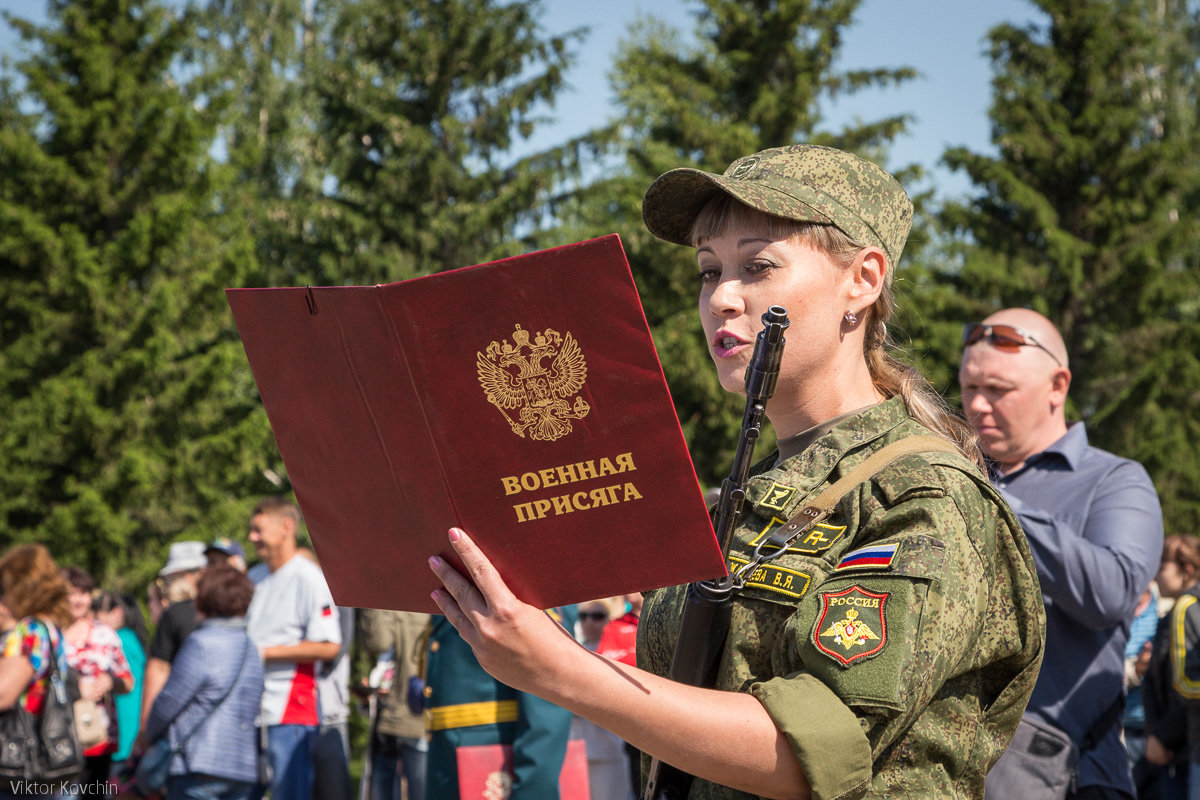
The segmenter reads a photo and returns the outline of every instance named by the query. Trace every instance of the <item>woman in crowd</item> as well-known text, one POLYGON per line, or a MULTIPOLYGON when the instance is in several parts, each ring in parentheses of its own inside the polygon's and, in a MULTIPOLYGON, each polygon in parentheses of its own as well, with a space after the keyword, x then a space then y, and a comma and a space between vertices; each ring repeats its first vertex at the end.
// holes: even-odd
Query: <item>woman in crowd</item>
MULTIPOLYGON (((36 719, 41 715, 50 681, 51 665, 55 663, 59 674, 65 678, 68 667, 61 629, 71 621, 68 603, 68 588, 47 550, 40 544, 24 544, 12 548, 0 560, 0 616, 9 621, 9 631, 0 642, 0 712, 21 705, 36 719)), ((0 798, 16 797, 6 782, 0 782, 0 798)))
MULTIPOLYGON (((633 800, 629 780, 629 761, 623 741, 617 736, 583 717, 577 715, 572 718, 570 738, 584 740, 586 747, 590 800, 633 800)), ((582 603, 578 607, 579 639, 586 649, 598 653, 607 630, 612 627, 615 611, 624 611, 624 598, 610 598, 582 603)), ((620 655, 615 651, 609 657, 620 655)))
POLYGON ((93 608, 94 581, 90 574, 80 568, 72 566, 63 569, 62 574, 69 587, 68 600, 72 623, 64 630, 68 663, 79 674, 79 690, 82 699, 94 702, 97 716, 98 741, 83 742, 86 767, 82 782, 92 787, 107 785, 111 769, 112 756, 119 744, 114 696, 131 692, 134 678, 117 633, 113 628, 95 619, 93 608))
POLYGON ((18 621, 11 613, 9 609, 2 603, 2 597, 0 597, 0 643, 2 643, 7 635, 16 625, 18 621))
POLYGON ((495 678, 560 704, 694 776, 690 798, 919 797, 983 798, 984 776, 1011 739, 1035 682, 1044 643, 1044 607, 1028 545, 1013 515, 987 481, 973 433, 918 376, 888 354, 886 325, 893 311, 892 277, 911 223, 912 205, 897 181, 873 164, 834 148, 800 145, 757 153, 735 161, 722 176, 685 168, 662 175, 646 193, 642 214, 652 234, 696 250, 700 322, 721 383, 730 392, 744 392, 744 376, 763 315, 773 304, 787 308, 791 321, 775 393, 765 409, 780 443, 748 483, 746 507, 733 534, 730 558, 748 559, 775 519, 796 516, 810 496, 891 443, 917 436, 925 449, 882 468, 844 495, 818 531, 772 554, 761 573, 792 576, 785 591, 750 570, 735 595, 715 690, 688 686, 667 679, 685 586, 648 593, 638 629, 637 668, 601 659, 560 634, 541 610, 518 601, 466 532, 453 528, 448 536, 472 581, 435 556, 430 565, 444 585, 433 598, 495 678))
POLYGON ((176 748, 183 742, 182 752, 173 758, 167 790, 167 800, 247 800, 255 790, 257 738, 255 723, 263 690, 263 670, 258 651, 247 635, 245 616, 255 589, 243 573, 229 566, 207 568, 197 586, 196 607, 199 625, 179 649, 168 680, 154 702, 140 737, 145 745, 165 735, 176 748))
POLYGON ((163 595, 163 590, 164 582, 160 579, 156 579, 147 586, 147 610, 150 622, 150 626, 153 628, 157 627, 168 604, 163 595))
POLYGON ((614 606, 613 616, 604 627, 596 652, 606 657, 632 665, 636 665, 636 642, 637 628, 643 600, 641 593, 633 593, 610 599, 610 605, 614 606))
POLYGON ((138 734, 141 715, 142 685, 146 661, 147 635, 141 612, 133 598, 113 591, 103 591, 95 598, 94 609, 97 621, 107 625, 116 630, 133 678, 132 691, 115 696, 115 711, 117 719, 118 745, 112 756, 112 775, 116 774, 123 769, 138 734))
POLYGON ((1126 691, 1126 700, 1122 736, 1133 779, 1136 798, 1148 798, 1150 781, 1156 780, 1158 768, 1145 760, 1146 731, 1145 726, 1146 715, 1143 697, 1143 683, 1151 662, 1153 641, 1160 621, 1159 609, 1160 599, 1156 584, 1152 582, 1150 586, 1140 597, 1134 612, 1124 653, 1124 683, 1126 691))
MULTIPOLYGON (((640 591, 624 595, 624 613, 613 618, 605 627, 597 652, 601 655, 636 667, 636 636, 643 603, 643 597, 640 591)), ((640 787, 641 752, 626 741, 624 747, 629 767, 628 782, 635 795, 640 787)))

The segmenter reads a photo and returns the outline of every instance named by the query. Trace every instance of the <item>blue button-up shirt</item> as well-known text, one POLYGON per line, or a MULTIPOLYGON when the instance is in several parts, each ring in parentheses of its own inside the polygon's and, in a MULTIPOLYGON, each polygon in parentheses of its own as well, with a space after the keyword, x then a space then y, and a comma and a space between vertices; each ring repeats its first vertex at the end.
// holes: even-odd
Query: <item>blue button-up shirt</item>
MULTIPOLYGON (((1065 731, 1079 745, 1089 731, 1123 695, 1123 660, 1130 622, 1140 596, 1158 569, 1163 545, 1163 523, 1157 492, 1143 466, 1089 445, 1083 423, 1074 423, 1063 437, 1010 474, 992 476, 1021 521, 1030 544, 1046 603, 1047 631, 1044 662, 1026 712, 1065 731)), ((1119 737, 1122 718, 1118 715, 1094 748, 1082 754, 1076 786, 1109 786, 1134 794, 1127 758, 1119 737)))

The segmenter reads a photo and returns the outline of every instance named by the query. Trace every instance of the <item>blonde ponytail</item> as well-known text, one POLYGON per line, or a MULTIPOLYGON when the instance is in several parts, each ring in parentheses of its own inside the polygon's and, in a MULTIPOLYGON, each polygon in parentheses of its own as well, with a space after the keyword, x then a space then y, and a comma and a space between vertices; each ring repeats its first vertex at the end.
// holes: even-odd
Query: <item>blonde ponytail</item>
POLYGON ((864 323, 867 327, 864 343, 864 356, 875 387, 886 397, 902 396, 911 415, 924 426, 956 445, 962 454, 986 474, 986 468, 977 433, 963 417, 953 411, 930 385, 919 371, 896 358, 890 352, 894 347, 889 337, 886 324, 896 309, 890 276, 878 299, 866 312, 864 323))

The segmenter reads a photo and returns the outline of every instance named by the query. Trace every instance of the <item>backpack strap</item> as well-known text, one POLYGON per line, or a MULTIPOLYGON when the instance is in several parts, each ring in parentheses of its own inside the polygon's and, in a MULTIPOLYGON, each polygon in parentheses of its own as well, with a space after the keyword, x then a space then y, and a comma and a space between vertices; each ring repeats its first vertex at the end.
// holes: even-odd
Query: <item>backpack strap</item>
POLYGON ((182 754, 187 741, 210 719, 214 716, 216 712, 225 702, 232 693, 240 680, 245 668, 246 659, 251 641, 247 635, 243 648, 239 670, 234 680, 221 698, 211 711, 184 736, 173 747, 174 751, 182 754))
MULTIPOLYGON (((48 623, 35 617, 34 619, 42 624, 46 631, 46 636, 49 653, 50 665, 47 674, 47 690, 55 692, 57 700, 64 705, 68 703, 67 682, 67 677, 62 675, 58 663, 58 655, 55 650, 54 638, 50 630, 48 623)), ((65 645, 65 637, 62 631, 56 625, 55 629, 58 633, 59 647, 60 652, 65 645)))

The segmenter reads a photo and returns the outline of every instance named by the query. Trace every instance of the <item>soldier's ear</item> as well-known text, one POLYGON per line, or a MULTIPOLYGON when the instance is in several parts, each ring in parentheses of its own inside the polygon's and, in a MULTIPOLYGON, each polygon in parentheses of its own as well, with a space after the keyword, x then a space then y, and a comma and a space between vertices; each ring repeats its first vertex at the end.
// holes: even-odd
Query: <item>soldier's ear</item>
POLYGON ((883 251, 879 247, 869 246, 862 249, 849 267, 851 279, 849 298, 854 309, 864 309, 874 304, 886 284, 887 276, 890 266, 883 251))

